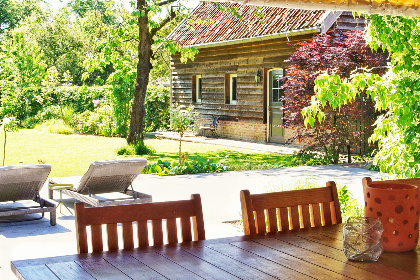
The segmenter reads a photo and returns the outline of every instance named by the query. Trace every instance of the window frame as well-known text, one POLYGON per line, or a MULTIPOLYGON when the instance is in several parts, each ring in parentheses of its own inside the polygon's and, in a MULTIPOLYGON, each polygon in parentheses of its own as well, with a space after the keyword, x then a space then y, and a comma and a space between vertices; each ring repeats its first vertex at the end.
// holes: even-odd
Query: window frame
POLYGON ((237 83, 237 74, 225 74, 225 104, 236 105, 237 103, 238 96, 237 83), (235 84, 236 84, 235 91, 235 99, 233 99, 233 91, 234 91, 233 87, 233 83, 234 77, 236 81, 235 84))

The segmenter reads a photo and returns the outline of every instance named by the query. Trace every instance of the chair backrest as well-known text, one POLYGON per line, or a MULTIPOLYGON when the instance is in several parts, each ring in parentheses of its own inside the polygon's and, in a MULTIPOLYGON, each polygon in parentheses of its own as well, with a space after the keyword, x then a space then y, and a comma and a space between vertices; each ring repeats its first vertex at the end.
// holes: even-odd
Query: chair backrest
POLYGON ((213 118, 213 123, 212 124, 214 128, 217 128, 219 119, 220 117, 217 116, 213 118))
POLYGON ((137 233, 138 247, 151 246, 149 243, 149 234, 148 221, 150 221, 153 242, 153 246, 160 246, 164 244, 163 229, 163 220, 166 220, 167 244, 173 244, 174 243, 201 240, 205 240, 205 233, 203 215, 202 211, 201 198, 199 194, 192 194, 190 200, 173 201, 113 206, 85 208, 83 203, 75 203, 75 211, 76 229, 78 253, 88 253, 87 231, 87 227, 91 226, 92 246, 92 251, 95 252, 103 251, 102 229, 102 225, 106 225, 108 247, 108 251, 119 250, 118 239, 117 224, 122 223, 122 229, 123 249, 134 249, 133 222, 137 225, 137 233), (180 219, 180 232, 181 238, 178 237, 178 227, 177 219, 180 219))
POLYGON ((122 159, 103 161, 96 161, 91 164, 87 172, 83 176, 80 181, 76 191, 83 194, 96 194, 114 192, 123 192, 131 185, 133 181, 140 173, 147 164, 147 160, 142 158, 137 158, 135 159, 122 159))
POLYGON ((38 195, 40 190, 43 186, 51 170, 51 165, 41 164, 37 165, 13 165, 0 167, 0 201, 5 202, 5 201, 34 200, 38 195))
POLYGON ((326 187, 291 191, 256 194, 251 195, 248 190, 242 190, 240 194, 244 231, 246 235, 270 232, 284 231, 342 223, 339 201, 335 182, 331 181, 326 183, 326 187))

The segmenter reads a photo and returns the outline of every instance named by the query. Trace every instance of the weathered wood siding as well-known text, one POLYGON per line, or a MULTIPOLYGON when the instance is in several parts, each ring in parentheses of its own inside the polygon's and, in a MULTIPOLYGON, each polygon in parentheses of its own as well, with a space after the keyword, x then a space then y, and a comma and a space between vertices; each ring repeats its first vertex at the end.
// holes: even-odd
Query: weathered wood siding
POLYGON ((310 34, 249 43, 204 48, 200 48, 199 53, 193 62, 181 63, 179 54, 171 57, 172 83, 172 102, 187 105, 192 103, 200 114, 200 118, 211 119, 215 116, 220 116, 222 120, 258 123, 266 123, 266 94, 264 90, 264 76, 259 84, 255 83, 255 75, 258 69, 264 74, 264 69, 277 68, 283 68, 287 66, 286 59, 297 49, 291 44, 304 40, 310 39, 314 34, 310 34), (237 105, 225 104, 225 74, 237 74, 237 105), (202 75, 202 103, 192 102, 192 75, 202 75))

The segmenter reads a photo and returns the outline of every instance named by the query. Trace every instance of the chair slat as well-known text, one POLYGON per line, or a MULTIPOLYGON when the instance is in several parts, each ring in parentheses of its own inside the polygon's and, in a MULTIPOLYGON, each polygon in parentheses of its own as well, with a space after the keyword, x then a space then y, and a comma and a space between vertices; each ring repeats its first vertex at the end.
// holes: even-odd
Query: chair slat
POLYGON ((114 251, 119 249, 118 238, 117 224, 107 224, 107 228, 108 244, 108 250, 110 251, 114 251))
POLYGON ((330 203, 328 202, 324 202, 326 203, 322 203, 322 207, 324 219, 324 225, 332 225, 331 212, 330 207, 330 203))
POLYGON ((192 193, 191 198, 194 202, 194 205, 196 214, 197 215, 193 216, 193 220, 194 240, 205 240, 204 217, 203 219, 203 216, 201 198, 199 194, 193 194, 192 193))
POLYGON ((167 230, 168 240, 168 244, 171 244, 178 243, 177 230, 177 228, 176 219, 167 219, 166 224, 167 222, 167 230))
POLYGON ((100 225, 94 225, 92 226, 91 227, 91 231, 92 247, 92 251, 95 252, 99 252, 103 251, 102 229, 102 226, 100 225))
POLYGON ((152 228, 153 242, 153 246, 158 246, 163 245, 163 233, 162 224, 162 220, 152 220, 152 228))
POLYGON ((191 226, 191 222, 190 217, 181 217, 181 228, 182 242, 187 242, 192 241, 191 226))
POLYGON ((126 249, 133 249, 134 247, 133 228, 132 222, 127 222, 122 224, 122 228, 123 232, 122 231, 123 239, 123 248, 126 249))
POLYGON ((79 254, 82 253, 88 253, 87 231, 86 231, 85 208, 83 203, 77 203, 74 205, 75 215, 76 229, 77 249, 79 254))
POLYGON ((281 231, 288 231, 290 229, 289 224, 288 210, 287 207, 283 207, 279 209, 280 218, 281 224, 281 231))
POLYGON ((292 206, 294 207, 290 207, 291 215, 291 222, 293 230, 296 230, 300 228, 299 211, 299 210, 298 206, 292 206))
POLYGON ((244 234, 247 235, 251 234, 255 234, 257 233, 256 228, 256 222, 255 222, 253 209, 250 209, 252 208, 247 206, 252 204, 251 200, 251 196, 249 190, 241 190, 240 193, 241 206, 243 219, 244 230, 244 234))
POLYGON ((278 230, 277 214, 277 212, 275 208, 273 209, 269 209, 267 210, 268 228, 268 232, 277 232, 278 230))
POLYGON ((257 228, 257 232, 258 234, 267 232, 266 231, 266 223, 264 210, 258 210, 260 211, 255 211, 256 220, 257 228))
POLYGON ((322 222, 321 218, 320 207, 318 203, 314 204, 311 204, 312 211, 313 215, 313 219, 314 225, 315 227, 322 226, 322 222))
POLYGON ((147 220, 141 220, 137 221, 137 227, 138 237, 139 247, 144 247, 149 246, 149 238, 147 224, 147 220))
POLYGON ((301 214, 303 226, 305 228, 310 228, 311 226, 311 220, 309 208, 309 205, 301 205, 301 214))

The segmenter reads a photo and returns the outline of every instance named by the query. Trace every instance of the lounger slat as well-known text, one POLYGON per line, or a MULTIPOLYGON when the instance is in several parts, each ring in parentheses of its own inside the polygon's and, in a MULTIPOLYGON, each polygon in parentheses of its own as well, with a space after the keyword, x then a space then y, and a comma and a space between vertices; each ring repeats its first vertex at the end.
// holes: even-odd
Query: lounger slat
POLYGON ((323 214, 324 220, 324 225, 332 225, 331 212, 330 207, 330 203, 328 202, 324 202, 326 203, 322 203, 323 214))
POLYGON ((274 209, 269 209, 267 210, 268 228, 268 232, 277 232, 278 230, 277 215, 275 207, 274 209))
POLYGON ((191 222, 190 217, 181 217, 181 228, 182 242, 187 242, 192 241, 191 226, 191 222))
POLYGON ((167 222, 168 245, 169 244, 171 244, 178 243, 177 230, 177 228, 176 219, 167 219, 166 224, 167 222))
POLYGON ((309 208, 309 205, 302 205, 301 208, 301 213, 302 221, 304 228, 310 228, 311 226, 311 220, 309 208))
POLYGON ((293 230, 296 230, 300 228, 299 211, 299 210, 298 206, 292 206, 294 207, 290 207, 291 214, 291 218, 292 226, 293 230))
POLYGON ((147 224, 147 220, 139 220, 138 222, 137 220, 137 225, 138 237, 139 247, 142 247, 149 246, 149 238, 147 224))
POLYGON ((259 210, 261 211, 255 211, 256 220, 257 226, 257 232, 258 234, 267 232, 266 231, 265 220, 265 215, 264 210, 259 210))
POLYGON ((290 229, 289 226, 288 210, 287 207, 283 207, 279 209, 280 218, 281 224, 281 231, 288 231, 290 229))
POLYGON ((133 230, 133 226, 131 222, 127 222, 122 224, 122 228, 123 232, 122 231, 123 239, 123 248, 126 249, 133 249, 134 247, 133 230))
POLYGON ((320 207, 318 203, 314 204, 311 204, 313 215, 314 225, 315 227, 322 226, 322 222, 321 218, 320 207))
POLYGON ((99 252, 103 251, 102 229, 102 226, 100 225, 93 225, 95 226, 91 226, 91 230, 92 246, 92 251, 95 252, 99 252))
POLYGON ((118 238, 117 224, 116 223, 114 224, 107 224, 107 228, 108 244, 108 250, 110 251, 114 251, 119 249, 118 238))
POLYGON ((152 224, 153 242, 153 246, 158 246, 163 245, 163 233, 162 224, 162 220, 152 220, 152 224))

